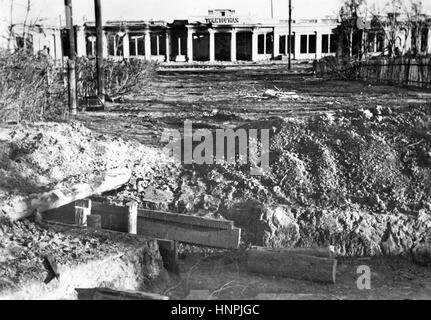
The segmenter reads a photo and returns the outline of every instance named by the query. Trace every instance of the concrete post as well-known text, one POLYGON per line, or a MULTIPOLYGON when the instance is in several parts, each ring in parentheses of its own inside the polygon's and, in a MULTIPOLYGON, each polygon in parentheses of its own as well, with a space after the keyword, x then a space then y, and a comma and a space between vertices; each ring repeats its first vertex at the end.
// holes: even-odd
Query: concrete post
MULTIPOLYGON (((322 56, 322 34, 316 31, 315 33, 316 35, 316 59, 320 59, 322 56)), ((330 40, 328 35, 328 37, 328 46, 330 40)))
POLYGON ((92 56, 96 56, 96 37, 92 36, 88 38, 88 40, 91 44, 91 53, 90 55, 92 56))
POLYGON ((84 28, 83 26, 79 26, 77 32, 77 56, 81 57, 86 55, 86 44, 84 28))
POLYGON ((108 39, 106 32, 104 32, 103 35, 103 57, 108 57, 108 48, 109 44, 108 39))
POLYGON ((55 51, 56 59, 57 61, 61 61, 63 58, 63 54, 62 49, 63 51, 61 38, 60 33, 60 32, 56 30, 55 35, 54 33, 55 45, 55 51))
POLYGON ((276 29, 274 27, 273 40, 273 56, 274 58, 280 55, 280 49, 279 45, 280 41, 280 35, 276 29))
POLYGON ((258 33, 256 29, 253 29, 252 38, 252 61, 257 61, 258 59, 258 33))
POLYGON ((189 62, 193 62, 193 29, 189 28, 188 30, 187 41, 187 54, 188 60, 189 62))
POLYGON ((144 41, 145 45, 145 59, 147 60, 151 60, 151 39, 150 30, 146 30, 145 33, 144 41))
POLYGON ((427 49, 428 53, 431 53, 431 25, 428 29, 428 42, 427 47, 428 47, 427 49))
POLYGON ((126 31, 124 36, 123 39, 123 56, 125 59, 129 59, 130 57, 130 44, 129 35, 127 31, 126 31))
POLYGON ((267 33, 264 33, 264 53, 266 56, 267 52, 267 33))
POLYGON ((158 34, 156 37, 156 48, 157 56, 161 55, 160 54, 160 37, 158 34))
POLYGON ((214 62, 215 60, 215 31, 212 29, 210 29, 209 32, 209 36, 210 58, 210 62, 214 62))
POLYGON ((232 29, 231 32, 231 60, 232 62, 236 62, 237 60, 237 31, 236 29, 232 29))
POLYGON ((131 38, 134 42, 135 52, 135 56, 139 56, 139 55, 138 48, 139 50, 138 42, 140 38, 139 36, 134 36, 131 38))
POLYGON ((411 31, 406 30, 405 33, 405 35, 404 40, 405 38, 404 47, 404 51, 405 49, 404 53, 405 53, 411 49, 411 31))
POLYGON ((299 59, 300 55, 300 47, 301 35, 297 33, 294 33, 295 38, 295 42, 294 59, 299 59))
POLYGON ((170 38, 170 34, 169 30, 167 30, 165 36, 166 46, 165 44, 166 50, 166 62, 169 62, 170 60, 171 51, 170 38))

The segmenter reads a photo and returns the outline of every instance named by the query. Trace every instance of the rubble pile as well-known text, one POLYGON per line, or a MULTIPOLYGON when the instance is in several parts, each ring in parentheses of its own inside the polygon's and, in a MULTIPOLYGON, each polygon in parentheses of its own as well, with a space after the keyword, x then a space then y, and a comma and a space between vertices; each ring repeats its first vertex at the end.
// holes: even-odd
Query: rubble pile
MULTIPOLYGON (((150 193, 165 199, 164 208, 183 213, 234 220, 243 230, 244 243, 273 247, 294 246, 334 246, 338 254, 347 256, 378 255, 382 254, 411 256, 419 263, 426 264, 431 262, 431 146, 430 113, 428 109, 421 107, 393 112, 388 108, 377 107, 373 109, 350 111, 313 117, 309 119, 278 118, 266 121, 253 122, 243 128, 267 128, 271 130, 271 173, 263 177, 250 176, 250 167, 237 165, 183 166, 180 172, 176 170, 168 177, 160 176, 160 181, 137 192, 130 188, 112 198, 141 197, 150 193)), ((151 197, 145 196, 144 203, 151 203, 151 197)), ((155 209, 161 206, 153 201, 155 209)))

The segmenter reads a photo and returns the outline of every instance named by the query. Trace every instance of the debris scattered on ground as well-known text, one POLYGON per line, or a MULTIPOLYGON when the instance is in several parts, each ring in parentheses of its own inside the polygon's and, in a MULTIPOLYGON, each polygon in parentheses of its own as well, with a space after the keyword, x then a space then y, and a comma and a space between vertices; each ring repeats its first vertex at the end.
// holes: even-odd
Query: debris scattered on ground
POLYGON ((270 90, 266 90, 264 94, 264 97, 270 98, 274 98, 282 100, 293 99, 298 99, 301 97, 295 92, 286 92, 279 89, 275 90, 269 89, 270 90))

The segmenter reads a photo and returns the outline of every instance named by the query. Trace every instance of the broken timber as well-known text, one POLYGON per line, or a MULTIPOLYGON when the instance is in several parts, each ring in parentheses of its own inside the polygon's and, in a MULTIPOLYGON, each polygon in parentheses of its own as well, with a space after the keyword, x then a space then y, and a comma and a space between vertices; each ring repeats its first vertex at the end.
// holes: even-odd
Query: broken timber
POLYGON ((274 276, 278 276, 302 280, 308 280, 321 283, 330 283, 334 284, 336 280, 336 276, 337 260, 333 258, 331 251, 328 249, 316 248, 268 249, 259 247, 248 250, 247 265, 250 271, 266 275, 274 276))
MULTIPOLYGON (((145 210, 137 210, 137 216, 136 223, 133 221, 135 208, 131 208, 131 204, 128 206, 116 206, 93 202, 91 210, 91 215, 100 215, 102 220, 102 228, 108 230, 127 233, 134 230, 136 224, 136 234, 159 239, 163 239, 196 245, 218 248, 231 249, 237 249, 239 246, 241 229, 235 228, 232 221, 226 221, 157 211, 145 210)), ((69 205, 49 212, 44 215, 45 220, 50 220, 73 224, 74 210, 73 205, 69 205)))
POLYGON ((98 194, 117 189, 127 183, 130 179, 131 175, 131 171, 127 169, 117 169, 99 174, 93 177, 93 183, 84 183, 76 184, 70 187, 62 187, 42 194, 30 195, 16 202, 12 208, 0 208, 0 211, 10 212, 10 216, 13 220, 17 220, 25 218, 37 211, 41 213, 67 205, 75 201, 81 200, 98 194))

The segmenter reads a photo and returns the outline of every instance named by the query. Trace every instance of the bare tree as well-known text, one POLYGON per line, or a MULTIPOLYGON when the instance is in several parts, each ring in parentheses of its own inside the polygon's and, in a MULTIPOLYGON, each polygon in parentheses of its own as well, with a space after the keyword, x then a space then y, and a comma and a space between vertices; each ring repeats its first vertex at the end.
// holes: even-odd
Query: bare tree
POLYGON ((29 30, 29 26, 27 26, 28 19, 31 9, 31 0, 27 0, 26 11, 25 17, 23 25, 23 35, 24 47, 24 51, 27 47, 27 35, 29 30))
POLYGON ((353 39, 355 31, 357 31, 357 20, 361 15, 366 4, 366 0, 344 0, 341 8, 339 14, 341 23, 339 27, 339 34, 348 46, 349 52, 349 57, 353 57, 353 39))
POLYGON ((419 0, 409 0, 408 2, 400 0, 389 0, 382 11, 370 10, 375 22, 381 26, 386 40, 385 52, 387 52, 390 57, 399 55, 402 53, 406 53, 410 40, 411 48, 411 54, 416 55, 420 50, 419 45, 422 33, 426 25, 426 19, 424 19, 422 2, 419 0))
POLYGON ((11 0, 10 3, 10 17, 8 29, 8 42, 7 49, 10 50, 10 47, 12 39, 12 35, 13 31, 12 32, 13 18, 14 4, 14 0, 11 0))

